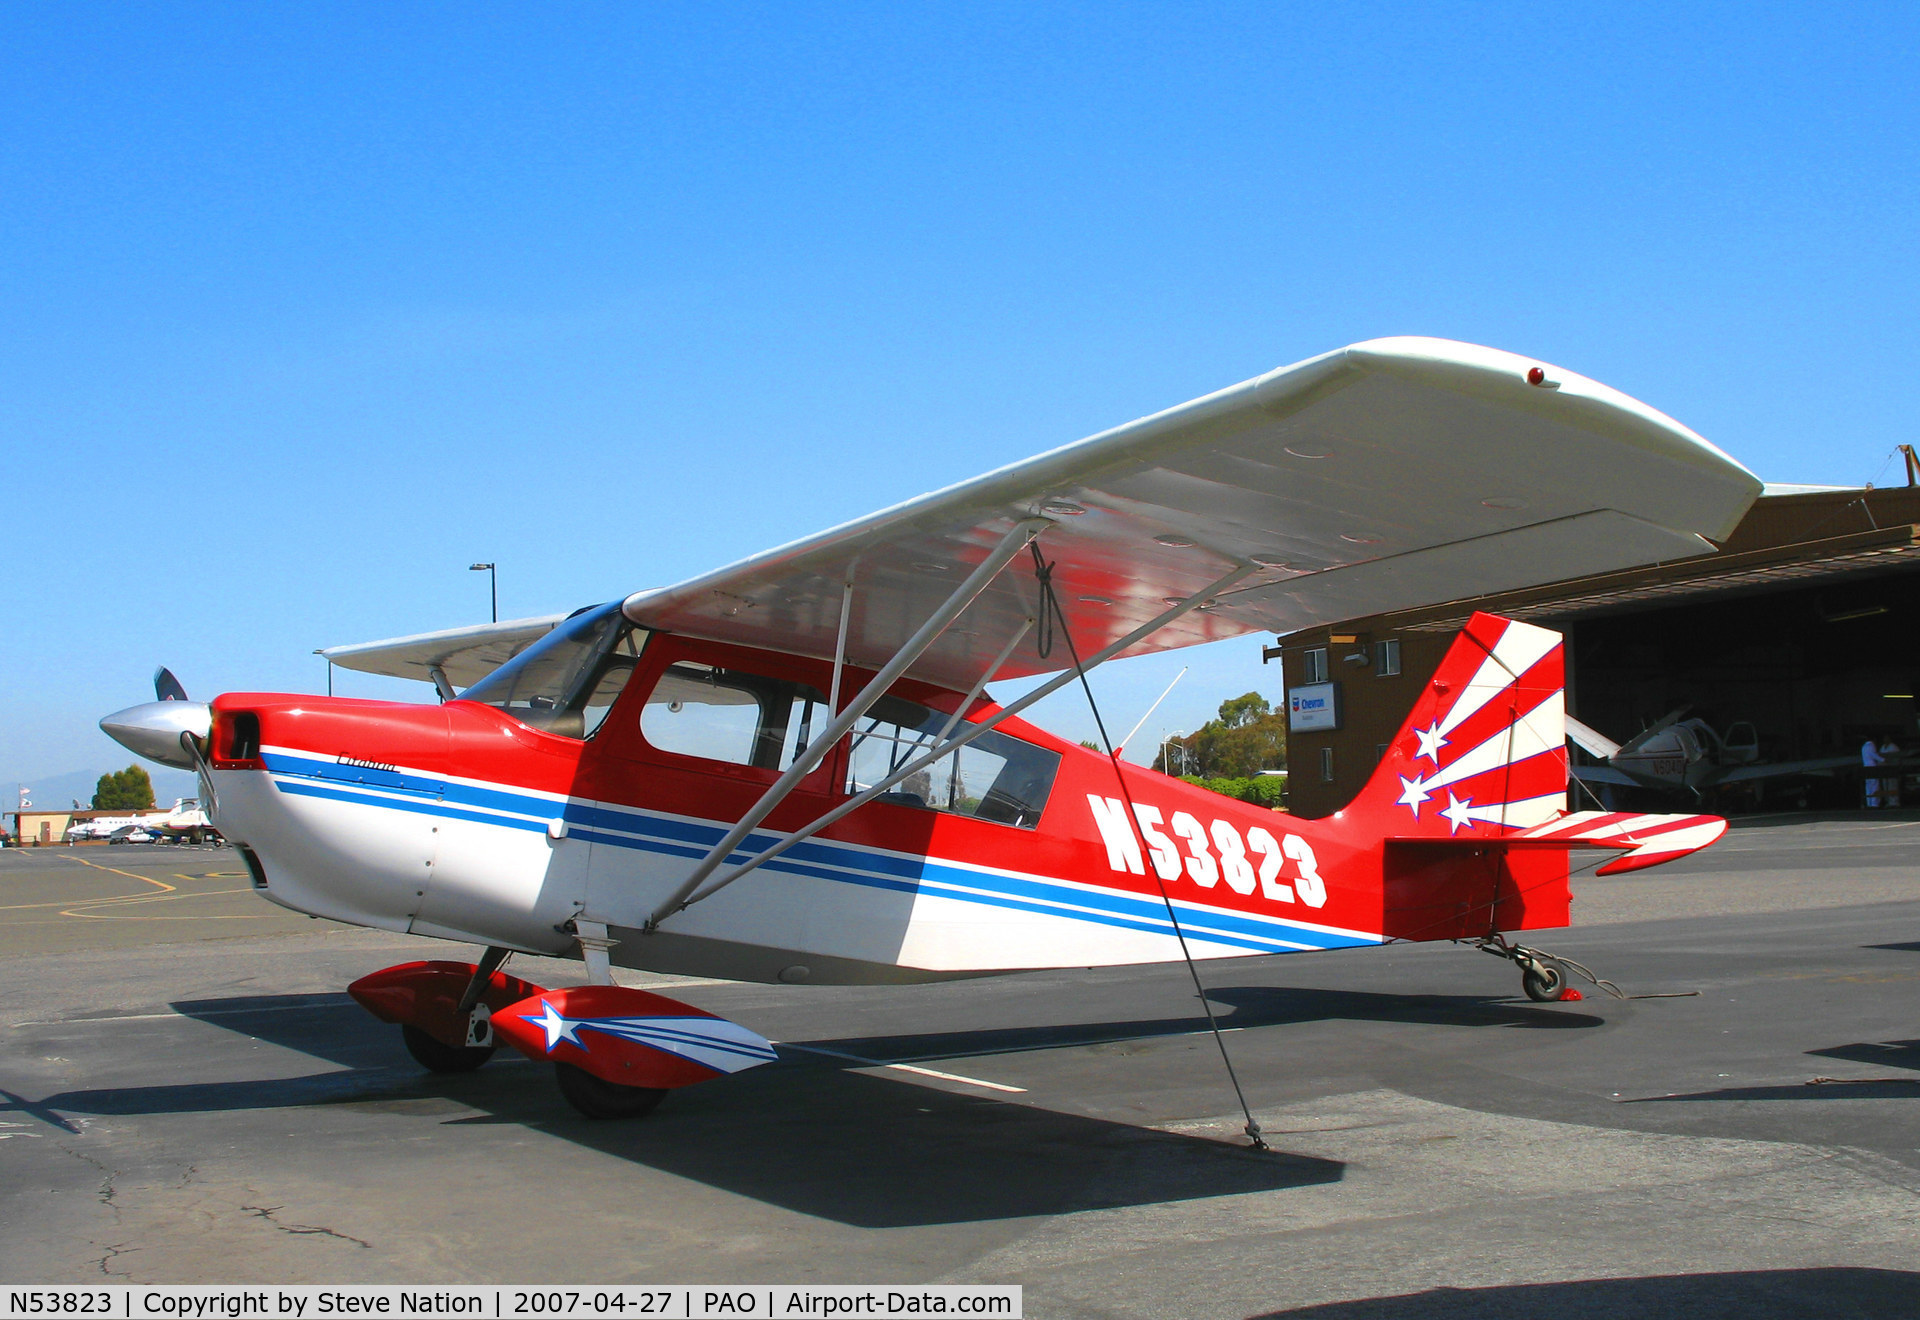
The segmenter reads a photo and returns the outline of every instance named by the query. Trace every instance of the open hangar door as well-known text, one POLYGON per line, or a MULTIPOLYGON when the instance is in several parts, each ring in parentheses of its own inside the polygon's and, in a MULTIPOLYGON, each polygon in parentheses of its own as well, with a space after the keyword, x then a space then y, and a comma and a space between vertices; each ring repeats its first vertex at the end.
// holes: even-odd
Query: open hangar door
MULTIPOLYGON (((1773 587, 1567 621, 1571 667, 1569 707, 1585 723, 1621 743, 1671 715, 1704 724, 1721 745, 1709 753, 1770 773, 1703 788, 1716 811, 1861 806, 1864 774, 1860 754, 1864 742, 1893 743, 1909 759, 1920 747, 1915 696, 1920 679, 1920 570, 1842 575, 1795 588, 1773 587), (1787 771, 1789 765, 1841 758, 1846 765, 1787 771)), ((1677 791, 1600 785, 1599 796, 1619 807, 1652 807, 1673 802, 1677 791)), ((1592 764, 1597 758, 1575 751, 1576 760, 1592 764)), ((1706 740, 1707 734, 1692 724, 1691 735, 1706 740)))
MULTIPOLYGON (((1335 719, 1288 732, 1289 809, 1309 819, 1339 811, 1361 789, 1450 643, 1476 609, 1556 629, 1567 636, 1569 713, 1620 745, 1682 708, 1673 741, 1716 742, 1710 766, 1640 765, 1672 776, 1659 788, 1614 783, 1574 787, 1571 807, 1675 810, 1704 803, 1726 812, 1863 805, 1861 746, 1870 737, 1902 749, 1881 778, 1901 777, 1903 804, 1920 804, 1920 536, 1920 485, 1892 489, 1771 487, 1717 552, 1686 560, 1327 625, 1280 637, 1263 658, 1282 663, 1285 687, 1319 687, 1335 719), (1776 773, 1805 760, 1825 764, 1776 773)), ((1598 765, 1597 758, 1575 749, 1575 764, 1598 765)))

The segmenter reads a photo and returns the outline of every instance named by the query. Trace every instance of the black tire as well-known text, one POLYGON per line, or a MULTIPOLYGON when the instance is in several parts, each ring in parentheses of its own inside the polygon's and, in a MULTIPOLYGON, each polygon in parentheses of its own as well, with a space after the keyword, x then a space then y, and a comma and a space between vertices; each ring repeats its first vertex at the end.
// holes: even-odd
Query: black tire
POLYGON ((563 1097, 583 1116, 593 1119, 623 1119, 638 1118, 652 1111, 666 1095, 666 1089, 629 1086, 608 1082, 574 1065, 556 1062, 556 1080, 563 1097))
POLYGON ((1523 989, 1528 998, 1537 1002, 1557 1002, 1566 988, 1566 977, 1564 969, 1554 962, 1541 959, 1534 967, 1523 970, 1523 989))
POLYGON ((425 1032, 411 1025, 402 1025, 403 1042, 408 1052, 421 1066, 434 1073, 462 1073, 474 1071, 486 1063, 494 1054, 494 1047, 465 1046, 457 1047, 447 1045, 425 1032))

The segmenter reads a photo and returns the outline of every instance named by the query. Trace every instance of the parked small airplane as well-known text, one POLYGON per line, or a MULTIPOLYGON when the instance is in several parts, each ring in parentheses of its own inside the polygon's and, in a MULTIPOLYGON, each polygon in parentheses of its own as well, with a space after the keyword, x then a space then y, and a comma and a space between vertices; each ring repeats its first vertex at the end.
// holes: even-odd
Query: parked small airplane
POLYGON ((1414 940, 1466 939, 1517 962, 1530 995, 1558 998, 1564 971, 1506 934, 1567 924, 1572 850, 1618 852, 1603 871, 1654 865, 1711 843, 1725 827, 1716 817, 1566 812, 1561 639, 1545 629, 1477 614, 1453 646, 1357 800, 1328 819, 1304 820, 1224 797, 1049 735, 1018 714, 1111 658, 1374 613, 1708 552, 1760 492, 1753 475, 1672 419, 1589 379, 1503 352, 1439 340, 1390 338, 1327 354, 681 583, 575 613, 324 651, 337 665, 434 679, 438 706, 250 692, 133 707, 101 722, 133 751, 200 772, 204 800, 264 896, 297 912, 484 945, 479 963, 415 962, 373 973, 349 988, 431 1070, 477 1068, 501 1042, 554 1065, 561 1090, 584 1114, 642 1114, 669 1089, 773 1060, 775 1048, 757 1033, 670 998, 613 983, 612 966, 789 984, 909 983, 1055 968, 1243 957, 1414 940), (548 990, 500 970, 513 951, 582 959, 589 985, 548 990), (1053 675, 1004 707, 985 695, 990 680, 1053 675))
POLYGON ((197 799, 187 798, 178 800, 173 808, 159 819, 145 823, 144 828, 148 833, 166 841, 191 843, 222 842, 222 837, 197 799))
POLYGON ((1827 773, 1861 764, 1858 753, 1782 762, 1761 762, 1757 731, 1750 721, 1735 721, 1722 735, 1701 718, 1682 719, 1688 707, 1673 710, 1623 745, 1570 717, 1567 722, 1568 737, 1589 753, 1606 761, 1604 766, 1574 766, 1569 773, 1582 782, 1689 792, 1697 800, 1716 787, 1798 775, 1827 773))
POLYGON ((139 830, 152 834, 164 833, 199 839, 215 832, 210 820, 195 798, 180 798, 170 808, 112 816, 102 816, 70 826, 65 832, 65 838, 71 842, 129 836, 132 831, 139 830))
POLYGON ((160 813, 151 812, 99 818, 70 825, 63 834, 66 842, 80 842, 95 839, 106 839, 117 831, 143 827, 148 819, 157 819, 160 813))

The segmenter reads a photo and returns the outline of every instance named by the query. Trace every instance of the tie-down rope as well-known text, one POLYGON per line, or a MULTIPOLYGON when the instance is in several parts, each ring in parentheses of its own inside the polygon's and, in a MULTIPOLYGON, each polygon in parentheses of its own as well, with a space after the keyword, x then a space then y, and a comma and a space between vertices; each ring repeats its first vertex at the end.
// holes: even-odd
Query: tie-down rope
POLYGON ((1208 1026, 1245 1119, 1245 1132, 1254 1150, 1269 1150, 1261 1129, 1252 1114, 1167 889, 1140 826, 1127 781, 1077 653, 1069 625, 1059 605, 1051 580, 1054 564, 1045 561, 1037 542, 1029 542, 1041 598, 1040 616, 1045 625, 1037 641, 1043 659, 1051 649, 1053 621, 1058 619, 1058 634, 1065 642, 1126 804, 1129 824, 1141 846, 1143 860, 1159 891, 1208 1026))

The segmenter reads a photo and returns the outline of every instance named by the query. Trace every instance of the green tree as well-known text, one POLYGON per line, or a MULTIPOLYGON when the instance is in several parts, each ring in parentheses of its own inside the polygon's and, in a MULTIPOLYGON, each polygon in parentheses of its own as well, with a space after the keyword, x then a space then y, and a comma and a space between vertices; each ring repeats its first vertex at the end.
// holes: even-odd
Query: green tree
POLYGON ((1218 709, 1218 717, 1191 735, 1162 746, 1153 767, 1165 771, 1170 748, 1181 748, 1173 757, 1173 769, 1203 779, 1247 779, 1266 771, 1286 768, 1286 722, 1284 712, 1275 712, 1268 700, 1255 691, 1224 701, 1218 709))
POLYGON ((1284 773, 1247 777, 1204 778, 1196 776, 1180 776, 1184 781, 1223 795, 1276 810, 1285 810, 1288 776, 1284 773))
POLYGON ((141 810, 154 807, 155 801, 151 781, 147 771, 135 764, 120 772, 104 774, 98 779, 92 803, 95 810, 141 810))

